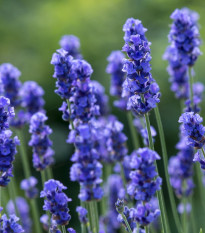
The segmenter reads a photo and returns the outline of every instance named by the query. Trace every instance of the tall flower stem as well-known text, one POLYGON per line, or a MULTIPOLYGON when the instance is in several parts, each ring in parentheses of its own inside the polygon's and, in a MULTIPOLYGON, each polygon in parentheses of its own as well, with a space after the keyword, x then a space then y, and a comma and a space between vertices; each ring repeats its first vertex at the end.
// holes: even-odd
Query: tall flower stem
POLYGON ((65 226, 62 226, 62 232, 65 233, 66 233, 66 229, 65 226))
POLYGON ((196 232, 196 226, 195 219, 194 210, 193 199, 191 196, 189 199, 190 204, 191 202, 192 210, 190 212, 191 224, 192 228, 192 232, 196 232))
POLYGON ((46 182, 46 175, 44 170, 42 170, 41 173, 42 187, 44 187, 44 183, 46 182))
POLYGON ((193 107, 193 82, 194 84, 193 78, 191 73, 191 69, 189 66, 189 90, 190 88, 189 92, 190 90, 190 96, 191 104, 193 107))
MULTIPOLYGON (((31 175, 30 167, 29 165, 28 156, 26 152, 25 145, 25 141, 23 136, 22 131, 18 130, 17 133, 18 136, 20 140, 20 150, 21 158, 23 166, 24 174, 25 178, 29 178, 31 175)), ((39 215, 38 206, 36 200, 37 199, 31 199, 30 201, 32 213, 34 220, 35 228, 38 233, 42 233, 42 230, 39 223, 40 216, 39 215)))
POLYGON ((94 200, 87 202, 88 209, 91 227, 91 229, 92 233, 98 233, 99 231, 99 224, 98 213, 97 204, 95 200, 94 200))
POLYGON ((13 202, 16 215, 19 216, 20 216, 19 213, 16 203, 16 195, 15 184, 13 183, 14 181, 14 176, 8 185, 8 189, 10 198, 13 202))
POLYGON ((125 215, 123 214, 125 213, 121 213, 123 219, 127 228, 129 233, 132 233, 131 227, 130 226, 125 215))
POLYGON ((183 232, 186 233, 187 233, 187 219, 188 221, 187 217, 186 204, 187 204, 186 197, 183 197, 183 201, 184 211, 182 216, 183 228, 183 232))
POLYGON ((149 229, 147 225, 145 228, 145 232, 148 233, 149 233, 149 229))
POLYGON ((168 164, 168 157, 167 152, 165 139, 164 132, 163 128, 159 111, 158 106, 153 110, 155 111, 155 115, 158 127, 160 139, 162 151, 163 157, 163 161, 165 176, 167 186, 168 190, 169 197, 172 211, 174 219, 178 232, 182 232, 181 224, 180 223, 179 216, 177 212, 177 208, 175 200, 173 191, 171 187, 168 172, 168 168, 167 170, 168 164))
POLYGON ((131 131, 132 142, 134 149, 138 149, 140 147, 139 144, 139 139, 136 129, 133 124, 133 117, 131 111, 128 111, 127 113, 127 117, 130 131, 131 131))
MULTIPOLYGON (((161 189, 157 192, 157 196, 159 203, 161 213, 160 215, 162 226, 163 232, 167 232, 166 233, 170 232, 169 223, 168 225, 167 215, 164 205, 164 200, 162 191, 161 189)), ((147 130, 148 134, 149 144, 149 148, 152 150, 154 150, 154 146, 151 133, 150 123, 148 113, 146 113, 145 116, 147 130)), ((155 161, 156 167, 157 172, 158 174, 158 170, 156 162, 155 161)))

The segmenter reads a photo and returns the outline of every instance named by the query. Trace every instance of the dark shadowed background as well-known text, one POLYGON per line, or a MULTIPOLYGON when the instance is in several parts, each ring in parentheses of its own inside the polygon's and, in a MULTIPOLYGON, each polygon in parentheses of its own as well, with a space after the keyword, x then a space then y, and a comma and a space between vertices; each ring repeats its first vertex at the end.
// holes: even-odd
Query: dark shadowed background
MULTIPOLYGON (((166 70, 167 62, 162 60, 162 56, 168 43, 167 36, 171 21, 169 17, 175 8, 180 8, 185 6, 197 11, 200 15, 201 35, 203 41, 205 38, 205 0, 199 0, 187 1, 179 0, 87 0, 37 0, 33 1, 23 0, 0 0, 0 63, 9 62, 19 68, 22 73, 21 81, 33 80, 39 83, 45 89, 46 110, 49 118, 48 122, 53 130, 52 139, 54 143, 54 148, 56 152, 56 164, 54 167, 54 174, 56 179, 58 179, 68 186, 67 194, 72 197, 74 202, 77 202, 78 185, 69 181, 69 168, 71 164, 69 160, 72 153, 72 147, 65 143, 68 132, 67 124, 61 119, 61 115, 58 111, 62 101, 54 92, 55 86, 55 81, 52 77, 53 71, 53 67, 50 63, 52 53, 59 48, 58 42, 62 35, 69 34, 73 34, 79 37, 81 42, 81 50, 84 57, 92 66, 94 70, 92 78, 97 80, 105 86, 108 95, 110 81, 109 76, 104 72, 107 64, 106 59, 112 50, 121 50, 123 43, 123 36, 122 27, 128 17, 133 17, 142 20, 144 27, 148 28, 147 36, 148 40, 152 42, 152 74, 159 84, 161 89, 162 95, 160 107, 167 143, 169 156, 176 153, 175 146, 178 139, 178 129, 179 125, 177 122, 180 114, 179 101, 174 98, 174 94, 170 91, 170 87, 166 70)), ((195 79, 204 82, 205 60, 205 56, 201 56, 198 60, 195 67, 196 75, 195 79)), ((130 137, 125 115, 124 113, 113 107, 112 112, 118 116, 120 120, 124 122, 126 134, 130 137)), ((70 203, 71 213, 73 217, 70 225, 73 226, 77 225, 76 215, 74 212, 75 207, 74 203, 70 203)), ((18 179, 22 179, 21 165, 17 159, 16 170, 19 175, 18 179)), ((160 154, 159 137, 156 140, 156 147, 160 154)), ((152 112, 151 117, 152 124, 156 126, 154 115, 152 112)), ((203 218, 200 214, 200 212, 195 211, 199 220, 203 218)), ((203 101, 202 106, 202 116, 203 116, 205 105, 203 101)), ((204 43, 201 47, 202 52, 205 50, 204 43)), ((110 98, 110 106, 112 106, 113 98, 110 98)))

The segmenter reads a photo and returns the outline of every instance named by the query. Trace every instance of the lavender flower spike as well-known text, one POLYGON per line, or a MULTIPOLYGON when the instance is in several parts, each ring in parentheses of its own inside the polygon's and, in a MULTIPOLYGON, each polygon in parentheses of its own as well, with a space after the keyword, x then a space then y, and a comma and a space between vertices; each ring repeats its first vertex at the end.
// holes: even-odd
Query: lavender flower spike
MULTIPOLYGON (((32 221, 30 217, 29 210, 29 206, 26 200, 27 199, 25 199, 21 197, 17 197, 15 201, 17 206, 18 212, 20 216, 23 228, 24 229, 26 233, 30 233, 32 229, 32 221)), ((7 205, 7 211, 9 215, 16 214, 15 211, 15 207, 13 201, 10 200, 7 205)))
POLYGON ((45 198, 44 203, 43 209, 50 212, 52 215, 52 219, 55 220, 58 225, 67 225, 69 222, 71 218, 71 216, 69 214, 69 210, 67 206, 68 202, 72 201, 71 200, 71 199, 67 197, 67 195, 62 191, 66 189, 67 189, 63 184, 56 180, 52 179, 51 179, 46 182, 45 182, 43 191, 41 191, 40 196, 40 197, 45 198))
POLYGON ((201 115, 195 114, 193 113, 195 112, 186 112, 181 115, 179 119, 179 123, 182 123, 182 127, 183 132, 186 137, 187 141, 188 144, 193 147, 198 149, 202 148, 205 143, 205 139, 204 135, 205 131, 205 127, 200 123, 203 121, 203 118, 199 116, 201 115))
POLYGON ((19 94, 20 89, 22 85, 20 81, 19 80, 21 73, 18 69, 11 64, 7 63, 3 63, 5 64, 0 65, 0 80, 2 88, 2 93, 0 93, 6 97, 6 98, 10 99, 11 105, 11 106, 15 107, 19 106, 21 102, 19 94))
POLYGON ((169 37, 170 42, 176 47, 178 60, 183 64, 190 66, 194 65, 198 57, 201 53, 199 47, 201 43, 200 39, 199 38, 199 31, 197 23, 198 18, 198 14, 186 8, 182 8, 184 9, 176 9, 171 15, 171 19, 173 19, 173 24, 172 24, 170 32, 169 37))
POLYGON ((13 164, 15 154, 17 153, 16 146, 20 144, 20 140, 19 142, 17 135, 13 138, 11 138, 12 134, 13 133, 9 130, 5 130, 5 131, 0 132, 0 186, 7 186, 10 180, 9 176, 10 177, 12 177, 12 171, 13 167, 12 162, 13 164))
POLYGON ((55 152, 51 149, 52 143, 53 142, 49 139, 49 135, 53 132, 49 126, 45 125, 45 120, 46 122, 47 118, 45 114, 40 112, 37 112, 37 113, 33 115, 30 121, 30 125, 29 132, 32 134, 31 139, 29 142, 29 147, 30 145, 33 149, 33 166, 38 170, 43 170, 47 167, 51 165, 54 161, 53 157, 54 153, 55 152))

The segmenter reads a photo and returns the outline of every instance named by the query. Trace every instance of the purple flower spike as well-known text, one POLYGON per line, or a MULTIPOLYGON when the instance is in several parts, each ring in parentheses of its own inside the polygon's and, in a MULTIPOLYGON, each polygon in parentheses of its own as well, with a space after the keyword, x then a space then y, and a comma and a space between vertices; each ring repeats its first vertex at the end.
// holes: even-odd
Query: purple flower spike
MULTIPOLYGON (((29 210, 29 206, 26 200, 27 199, 25 199, 21 197, 17 197, 15 201, 17 206, 18 212, 20 216, 23 228, 24 229, 26 233, 30 233, 32 229, 32 221, 30 217, 29 210)), ((13 201, 10 200, 7 205, 7 211, 9 215, 16 214, 15 211, 15 207, 13 201)))
POLYGON ((22 107, 26 108, 26 110, 30 116, 30 117, 37 112, 42 111, 43 111, 43 107, 45 103, 45 102, 43 99, 44 91, 36 82, 32 81, 28 81, 24 83, 20 91, 20 95, 22 99, 22 107))
POLYGON ((49 126, 45 125, 45 121, 48 119, 44 113, 39 112, 35 114, 31 117, 30 124, 29 132, 32 134, 31 139, 29 142, 29 147, 30 145, 33 149, 33 166, 38 170, 43 170, 47 167, 53 164, 54 160, 53 158, 54 152, 51 148, 52 144, 52 142, 49 138, 49 136, 52 132, 51 128, 49 126))
POLYGON ((17 153, 16 146, 20 144, 20 141, 19 141, 17 136, 15 136, 12 140, 11 135, 12 137, 12 132, 9 130, 5 130, 0 133, 0 186, 7 186, 10 181, 10 178, 8 177, 12 177, 12 171, 13 167, 12 163, 13 163, 15 154, 17 153))
POLYGON ((10 101, 9 99, 2 96, 0 96, 0 131, 4 130, 9 128, 9 122, 15 115, 14 108, 10 106, 10 101))
POLYGON ((160 190, 161 182, 162 184, 162 179, 158 176, 154 162, 160 159, 160 157, 156 152, 151 150, 147 148, 141 148, 136 151, 134 151, 131 155, 131 159, 130 164, 133 171, 130 172, 130 176, 131 182, 132 183, 128 184, 127 190, 128 194, 132 196, 138 201, 149 202, 150 200, 155 194, 157 190, 160 190))
POLYGON ((126 74, 126 79, 123 84, 123 89, 126 91, 123 91, 122 96, 126 93, 130 93, 130 97, 128 101, 127 108, 128 110, 132 110, 136 116, 144 115, 152 109, 156 107, 156 104, 160 102, 160 98, 159 87, 153 78, 152 78, 150 61, 151 61, 150 47, 151 43, 146 39, 145 34, 146 30, 142 25, 141 21, 131 18, 126 21, 123 30, 125 33, 124 39, 126 44, 123 47, 123 51, 126 52, 129 59, 124 59, 124 63, 123 70, 126 74))
POLYGON ((69 222, 71 218, 71 216, 69 214, 69 210, 67 206, 68 202, 69 202, 73 199, 68 198, 66 194, 62 191, 66 189, 67 189, 63 184, 56 180, 52 179, 51 179, 44 183, 44 190, 40 192, 40 197, 45 198, 44 203, 43 209, 46 211, 49 211, 52 215, 52 219, 55 220, 58 225, 67 225, 69 222))
POLYGON ((2 93, 0 93, 6 97, 6 98, 10 99, 11 105, 11 106, 15 107, 19 106, 21 102, 19 94, 19 90, 20 90, 22 84, 21 83, 19 80, 21 73, 18 69, 11 64, 7 63, 3 63, 5 64, 0 65, 0 80, 2 88, 2 93))
POLYGON ((197 23, 198 18, 197 13, 192 11, 187 8, 182 8, 184 9, 177 9, 172 13, 171 18, 173 22, 169 36, 170 43, 171 42, 176 47, 177 51, 177 56, 181 63, 189 66, 193 66, 195 63, 198 57, 201 53, 199 47, 201 43, 200 39, 199 38, 199 31, 197 23))
POLYGON ((15 216, 17 215, 12 215, 8 216, 11 218, 7 218, 6 214, 5 214, 1 217, 0 218, 0 229, 1 229, 3 233, 10 233, 8 232, 16 233, 20 233, 25 232, 22 227, 22 226, 17 223, 19 220, 19 218, 15 216))
POLYGON ((38 190, 36 186, 38 182, 36 178, 32 176, 27 179, 22 180, 20 185, 21 189, 25 191, 25 193, 26 197, 30 199, 34 198, 38 196, 38 190))
POLYGON ((179 123, 182 123, 182 129, 185 136, 187 140, 187 144, 193 147, 198 149, 202 148, 205 142, 205 136, 204 138, 205 128, 201 123, 203 120, 204 119, 197 114, 194 114, 194 112, 186 112, 181 115, 179 119, 179 123))

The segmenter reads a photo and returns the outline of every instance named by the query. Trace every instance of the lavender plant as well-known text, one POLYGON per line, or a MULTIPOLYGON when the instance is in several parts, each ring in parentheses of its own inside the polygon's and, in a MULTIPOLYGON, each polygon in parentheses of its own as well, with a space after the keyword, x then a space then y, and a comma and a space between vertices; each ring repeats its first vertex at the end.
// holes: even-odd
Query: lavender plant
MULTIPOLYGON (((112 51, 107 59, 108 63, 106 71, 111 77, 110 93, 115 99, 113 105, 127 114, 127 118, 132 139, 125 134, 126 126, 113 114, 105 88, 98 82, 90 79, 93 72, 91 65, 84 59, 80 51, 80 41, 75 35, 66 35, 62 37, 59 43, 61 47, 52 56, 51 63, 54 67, 54 77, 56 81, 56 88, 55 92, 62 100, 60 111, 69 131, 66 142, 73 145, 74 154, 65 156, 72 162, 67 178, 79 185, 78 202, 76 210, 81 227, 81 231, 72 229, 70 209, 72 210, 72 199, 67 196, 67 187, 54 178, 51 166, 55 165, 53 144, 50 138, 52 131, 50 127, 45 123, 48 119, 44 108, 45 102, 43 98, 44 90, 35 81, 27 81, 23 84, 19 79, 21 73, 17 68, 8 63, 0 64, 0 207, 1 213, 6 208, 9 216, 0 213, 0 232, 5 233, 15 232, 38 233, 46 232, 55 233, 116 233, 120 232, 139 233, 151 233, 160 232, 169 233, 173 232, 188 233, 188 229, 191 225, 192 232, 199 232, 199 226, 195 224, 194 203, 192 197, 198 185, 203 199, 205 193, 200 172, 205 170, 205 128, 202 123, 200 104, 203 96, 204 85, 198 82, 193 83, 193 67, 201 53, 199 47, 201 43, 198 24, 198 14, 186 8, 175 10, 170 17, 173 21, 169 35, 170 44, 166 50, 164 57, 169 63, 167 70, 170 76, 171 88, 177 98, 182 100, 181 105, 180 128, 179 141, 176 146, 177 153, 168 160, 165 138, 158 106, 161 96, 160 89, 151 72, 151 44, 145 36, 146 29, 140 20, 132 18, 127 19, 123 27, 125 43, 121 51, 112 51), (27 142, 23 134, 28 124, 31 138, 28 144, 32 148, 33 156, 32 160, 34 169, 41 173, 42 185, 40 195, 39 190, 40 183, 30 167, 30 158, 26 147, 27 142), (15 157, 19 143, 24 174, 23 180, 18 185, 15 157), (156 134, 159 134, 162 152, 160 157, 158 153, 154 148, 154 143, 158 141, 156 134), (158 130, 150 125, 150 116, 154 108, 158 130), (39 204, 39 198, 44 199, 42 209, 47 212, 40 217, 39 204), (161 158, 166 180, 161 179, 161 169, 157 170, 161 158), (10 200, 5 195, 1 195, 1 189, 6 189, 8 185, 10 200), (164 201, 163 191, 168 191, 169 202, 164 201), (173 192, 180 202, 177 208, 173 192), (128 145, 129 140, 132 140, 132 153, 128 145), (20 186, 24 193, 16 190, 16 186, 20 186), (169 203, 172 215, 167 215, 169 203), (195 162, 199 162, 201 170, 197 167, 195 162), (195 182, 195 171, 199 179, 195 182), (189 227, 187 223, 190 217, 191 223, 189 227), (19 136, 12 137, 16 132, 19 136), (29 212, 30 208, 32 212, 32 218, 29 212)), ((72 195, 70 186, 68 196, 72 195)))

